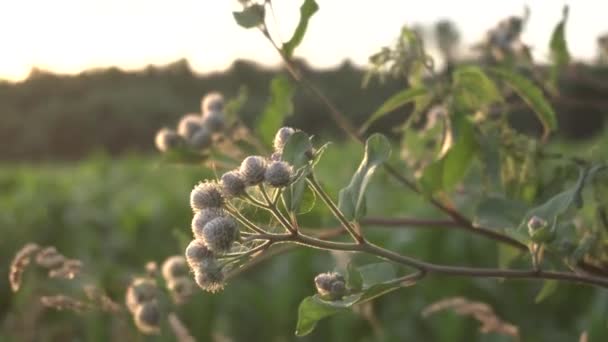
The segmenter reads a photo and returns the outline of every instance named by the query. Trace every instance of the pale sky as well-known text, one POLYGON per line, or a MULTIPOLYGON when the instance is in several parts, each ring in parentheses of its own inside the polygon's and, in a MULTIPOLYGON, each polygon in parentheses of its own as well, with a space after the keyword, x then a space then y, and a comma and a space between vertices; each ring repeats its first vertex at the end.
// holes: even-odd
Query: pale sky
MULTIPOLYGON (((231 0, 1 0, 0 5, 0 79, 19 80, 25 78, 33 67, 60 73, 77 73, 89 68, 116 66, 126 69, 140 69, 149 64, 162 65, 186 57, 196 71, 203 73, 226 68, 237 58, 251 59, 268 66, 279 62, 276 53, 256 30, 244 30, 234 22, 231 12, 239 8, 238 2, 231 0)), ((304 41, 295 54, 306 59, 314 66, 326 67, 336 65, 347 57, 358 64, 366 64, 368 56, 395 40, 403 24, 429 24, 446 17, 456 23, 463 37, 464 43, 470 45, 480 40, 487 29, 506 16, 522 14, 526 4, 531 8, 531 15, 523 40, 533 46, 536 58, 545 59, 548 54, 547 45, 554 26, 560 18, 564 1, 544 0, 514 1, 466 0, 317 0, 321 9, 312 19, 304 41)), ((596 54, 596 36, 608 31, 608 2, 600 0, 571 1, 567 38, 573 55, 579 59, 590 59, 596 54)), ((287 40, 298 20, 300 0, 274 0, 281 37, 287 40)))

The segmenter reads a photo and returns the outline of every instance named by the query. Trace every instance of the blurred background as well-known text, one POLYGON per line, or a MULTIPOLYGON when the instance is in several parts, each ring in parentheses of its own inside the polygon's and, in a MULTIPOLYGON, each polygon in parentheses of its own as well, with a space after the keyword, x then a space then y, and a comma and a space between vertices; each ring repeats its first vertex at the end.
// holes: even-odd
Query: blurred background
MULTIPOLYGON (((162 164, 154 145, 154 135, 160 127, 173 125, 183 114, 200 111, 201 96, 215 89, 229 99, 244 91, 248 99, 239 113, 245 123, 253 127, 268 98, 270 81, 284 72, 274 49, 256 30, 244 30, 235 23, 231 12, 239 8, 237 1, 117 1, 26 0, 0 3, 0 28, 3 51, 0 64, 0 274, 7 275, 11 258, 26 241, 55 246, 65 255, 82 260, 89 275, 120 303, 130 276, 141 273, 147 261, 161 262, 168 256, 181 253, 190 233, 189 191, 197 181, 214 176, 213 172, 200 166, 162 164)), ((404 24, 418 31, 435 60, 435 71, 443 76, 460 63, 493 64, 500 58, 490 47, 490 31, 510 17, 524 18, 514 40, 526 53, 526 61, 542 72, 548 68, 550 35, 562 16, 563 2, 533 1, 488 2, 476 1, 366 1, 318 0, 320 9, 295 57, 300 71, 359 126, 391 95, 407 86, 407 81, 396 77, 364 82, 370 68, 369 57, 394 42, 404 24)), ((313 334, 302 340, 329 341, 405 340, 412 341, 488 341, 509 340, 497 335, 478 334, 478 323, 449 313, 423 319, 419 312, 434 301, 453 296, 463 296, 491 304, 500 317, 517 325, 526 340, 574 341, 585 330, 594 342, 608 339, 605 317, 608 313, 608 293, 585 287, 560 286, 560 292, 541 304, 533 304, 540 284, 457 278, 432 278, 419 285, 385 296, 366 309, 324 320, 313 334)), ((200 341, 295 341, 294 332, 298 301, 314 292, 313 275, 333 268, 335 258, 329 254, 300 250, 279 256, 244 273, 218 295, 199 293, 178 312, 194 336, 200 341)), ((556 141, 572 152, 606 140, 605 121, 608 108, 608 29, 605 19, 608 5, 592 0, 571 2, 566 34, 573 60, 559 76, 557 96, 550 97, 560 123, 556 141)), ((11 294, 6 276, 0 277, 0 341, 149 340, 138 334, 130 320, 101 313, 77 314, 43 308, 32 293, 56 290, 66 284, 47 284, 43 275, 31 272, 19 294, 11 294)), ((286 123, 334 142, 319 166, 319 176, 334 196, 349 180, 360 159, 362 148, 350 142, 328 118, 328 110, 304 89, 296 87, 293 114, 286 123)), ((496 260, 495 245, 464 234, 425 230, 415 231, 377 229, 370 235, 390 248, 438 262, 492 265, 496 260)), ((371 215, 439 217, 439 213, 409 194, 389 194, 379 191, 393 182, 381 173, 369 192, 371 215)), ((300 2, 275 1, 276 19, 272 24, 278 39, 289 37, 298 20, 300 2)), ((393 128, 412 111, 407 106, 377 121, 370 130, 399 138, 393 128)), ((513 125, 526 133, 538 135, 542 127, 524 106, 512 114, 513 125)), ((302 217, 302 224, 311 227, 330 227, 336 223, 321 207, 302 217)))

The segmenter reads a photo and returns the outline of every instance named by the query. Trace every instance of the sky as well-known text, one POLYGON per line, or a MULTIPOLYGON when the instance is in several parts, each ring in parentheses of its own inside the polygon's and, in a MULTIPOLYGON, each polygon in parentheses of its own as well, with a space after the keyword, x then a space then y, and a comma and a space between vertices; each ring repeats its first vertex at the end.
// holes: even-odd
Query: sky
MULTIPOLYGON (((0 78, 17 81, 26 78, 33 67, 58 73, 73 74, 88 69, 115 66, 128 70, 141 69, 150 64, 163 65, 185 57, 197 72, 205 73, 228 68, 235 59, 250 59, 264 65, 275 65, 279 63, 278 55, 258 31, 241 29, 234 21, 231 11, 239 9, 238 1, 232 0, 5 0, 0 2, 0 78)), ((522 40, 533 46, 535 58, 546 60, 548 53, 547 45, 554 26, 561 19, 562 7, 568 2, 551 0, 508 1, 454 0, 317 0, 320 10, 312 19, 304 41, 296 51, 296 56, 306 58, 313 66, 326 67, 337 65, 347 58, 363 66, 371 54, 394 41, 403 24, 431 24, 440 19, 449 19, 456 23, 462 35, 464 44, 469 46, 482 39, 485 31, 501 19, 511 15, 521 15, 526 4, 532 12, 522 40)), ((608 2, 601 0, 572 0, 567 28, 567 39, 574 58, 589 59, 595 57, 597 36, 608 31, 608 2)), ((274 0, 277 24, 274 29, 283 40, 288 40, 299 18, 299 6, 302 1, 290 0, 274 0)))

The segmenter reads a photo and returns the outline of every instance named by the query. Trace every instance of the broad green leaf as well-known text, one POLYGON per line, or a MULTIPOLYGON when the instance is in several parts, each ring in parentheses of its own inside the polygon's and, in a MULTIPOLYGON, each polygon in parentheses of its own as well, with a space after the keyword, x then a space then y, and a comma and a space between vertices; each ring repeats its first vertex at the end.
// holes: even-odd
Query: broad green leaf
POLYGON ((233 12, 233 15, 238 25, 242 27, 247 29, 256 27, 263 23, 265 15, 265 9, 263 5, 258 4, 254 4, 239 12, 233 12))
POLYGON ((558 285, 558 281, 556 280, 546 280, 543 282, 543 286, 540 291, 537 295, 535 299, 535 303, 539 303, 554 293, 557 289, 558 285))
POLYGON ((498 258, 498 266, 501 268, 509 268, 513 261, 515 260, 524 253, 522 251, 509 245, 503 244, 498 244, 497 248, 498 258))
POLYGON ((569 64, 571 57, 569 52, 565 35, 565 28, 569 11, 568 6, 564 6, 562 19, 556 26, 552 34, 550 42, 550 47, 551 59, 553 63, 551 69, 550 82, 553 88, 557 89, 558 74, 561 68, 569 64))
POLYGON ((295 332, 296 336, 304 336, 313 331, 318 321, 328 316, 330 316, 340 312, 347 311, 347 308, 342 308, 330 305, 325 302, 315 295, 307 297, 300 303, 298 311, 298 318, 296 330, 295 332))
POLYGON ((547 100, 540 89, 529 80, 524 77, 505 69, 497 68, 490 68, 491 71, 510 86, 530 107, 536 114, 544 128, 544 138, 548 137, 551 131, 557 129, 557 120, 556 115, 551 105, 547 100))
POLYGON ((526 205, 518 201, 496 196, 492 196, 481 199, 477 207, 474 219, 474 225, 479 226, 496 229, 502 229, 518 227, 527 211, 526 205))
MULTIPOLYGON (((292 165, 299 177, 283 190, 282 198, 286 208, 291 212, 300 213, 302 204, 310 203, 310 201, 305 200, 311 196, 307 196, 307 190, 306 177, 310 171, 310 154, 312 151, 312 145, 310 141, 310 137, 302 131, 298 131, 291 135, 288 139, 286 143, 281 156, 282 160, 292 165)), ((311 210, 309 204, 304 210, 311 210)), ((314 204, 314 199, 312 203, 314 204)))
POLYGON ((265 107, 257 125, 257 131, 264 142, 270 146, 278 129, 282 126, 285 118, 293 113, 293 106, 292 99, 295 92, 295 87, 284 74, 274 78, 271 82, 270 90, 271 96, 265 107))
POLYGON ((360 272, 356 267, 353 262, 349 262, 347 266, 347 275, 346 279, 348 288, 356 291, 360 291, 363 287, 363 278, 360 272))
POLYGON ((339 208, 346 218, 351 221, 358 220, 364 214, 365 208, 365 201, 364 197, 367 186, 377 167, 389 158, 391 151, 390 143, 386 137, 380 134, 374 134, 367 139, 365 146, 365 153, 362 161, 359 167, 353 176, 348 186, 342 189, 339 194, 339 208))
POLYGON ((482 69, 476 66, 462 66, 455 70, 453 75, 454 81, 454 97, 458 110, 469 110, 474 111, 489 105, 494 102, 503 100, 495 84, 485 73, 482 69))
POLYGON ((357 269, 359 272, 363 283, 363 287, 368 288, 374 285, 392 280, 396 277, 395 269, 393 265, 387 262, 382 262, 378 263, 375 263, 362 266, 357 269))
POLYGON ((300 19, 298 25, 295 30, 291 39, 287 42, 283 44, 282 49, 284 54, 288 59, 292 56, 295 49, 301 42, 307 29, 310 18, 319 10, 319 7, 315 0, 305 0, 300 9, 300 19))
POLYGON ((420 96, 427 94, 427 89, 423 87, 416 87, 414 88, 409 88, 399 92, 391 97, 383 103, 381 107, 373 113, 370 117, 361 127, 360 131, 363 132, 375 121, 382 117, 388 113, 415 100, 420 96))

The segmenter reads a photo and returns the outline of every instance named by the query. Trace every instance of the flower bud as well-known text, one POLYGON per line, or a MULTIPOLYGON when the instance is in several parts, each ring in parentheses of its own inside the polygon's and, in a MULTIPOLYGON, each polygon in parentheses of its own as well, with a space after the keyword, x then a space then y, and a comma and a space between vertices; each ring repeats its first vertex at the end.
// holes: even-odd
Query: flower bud
POLYGON ((235 170, 224 173, 221 178, 221 183, 222 191, 223 195, 229 198, 239 197, 245 193, 245 182, 241 174, 238 170, 235 170))
POLYGON ((329 272, 317 275, 314 280, 317 291, 320 296, 327 299, 332 300, 336 300, 340 299, 345 295, 346 291, 345 281, 342 275, 335 272, 329 272))
POLYGON ((528 226, 528 231, 530 235, 534 235, 534 233, 538 230, 547 226, 547 221, 537 216, 534 216, 529 219, 527 226, 528 226))
POLYGON ((274 187, 283 187, 289 184, 293 173, 293 169, 288 163, 281 161, 273 161, 267 168, 264 177, 266 182, 270 185, 274 187))
POLYGON ((196 239, 203 240, 203 232, 205 225, 214 219, 218 217, 224 216, 223 210, 216 208, 205 208, 195 213, 194 217, 193 217, 191 226, 193 234, 196 239))
POLYGON ((160 334, 161 311, 157 301, 155 300, 153 301, 146 302, 139 306, 134 313, 134 318, 135 324, 140 331, 145 334, 160 334))
POLYGON ((202 125, 202 121, 199 115, 195 114, 188 114, 183 116, 180 120, 178 124, 178 134, 185 138, 190 141, 194 135, 197 131, 201 129, 202 125))
POLYGON ((224 275, 221 268, 217 263, 215 259, 211 259, 206 262, 199 265, 195 270, 195 281, 200 288, 206 291, 214 293, 219 291, 223 289, 224 285, 224 275))
POLYGON ((220 208, 223 204, 224 199, 221 193, 221 188, 217 183, 213 182, 206 181, 202 182, 195 186, 191 193, 190 198, 190 202, 191 208, 195 211, 201 210, 207 208, 220 208))
POLYGON ((216 133, 220 132, 224 129, 225 123, 224 114, 219 111, 211 111, 204 114, 202 119, 203 125, 211 131, 216 133))
POLYGON ((264 180, 264 176, 266 169, 266 161, 263 157, 259 156, 249 156, 242 161, 241 165, 239 170, 244 179, 246 185, 256 185, 260 183, 264 180))
POLYGON ((203 242, 199 240, 192 240, 187 247, 185 251, 185 256, 188 263, 193 270, 194 270, 201 264, 205 262, 214 258, 213 254, 203 242))
POLYGON ((204 97, 201 102, 201 110, 204 115, 211 112, 219 112, 223 111, 224 107, 224 98, 220 93, 216 92, 210 92, 204 97))
POLYGON ((231 217, 226 216, 224 217, 217 217, 206 224, 203 230, 202 239, 208 249, 215 253, 223 253, 229 251, 233 243, 238 237, 239 232, 237 222, 231 217))
POLYGON ((167 151, 175 148, 179 146, 183 143, 183 138, 174 131, 167 128, 161 128, 157 133, 155 137, 155 144, 158 150, 162 152, 166 152, 167 151))
POLYGON ((281 127, 277 132, 274 139, 273 144, 274 148, 276 152, 281 152, 283 149, 288 139, 295 131, 293 128, 289 127, 281 127))
POLYGON ((212 144, 212 135, 210 130, 206 126, 201 126, 201 128, 197 130, 189 141, 190 146, 191 146, 195 149, 199 150, 203 150, 209 148, 212 144))
POLYGON ((137 307, 146 302, 156 299, 158 295, 158 289, 156 283, 152 279, 148 278, 135 278, 132 282, 128 288, 125 297, 125 302, 127 307, 129 311, 134 312, 137 307))
POLYGON ((185 257, 180 255, 175 255, 166 259, 162 266, 162 273, 163 277, 166 281, 187 275, 189 272, 188 265, 187 265, 185 257))

